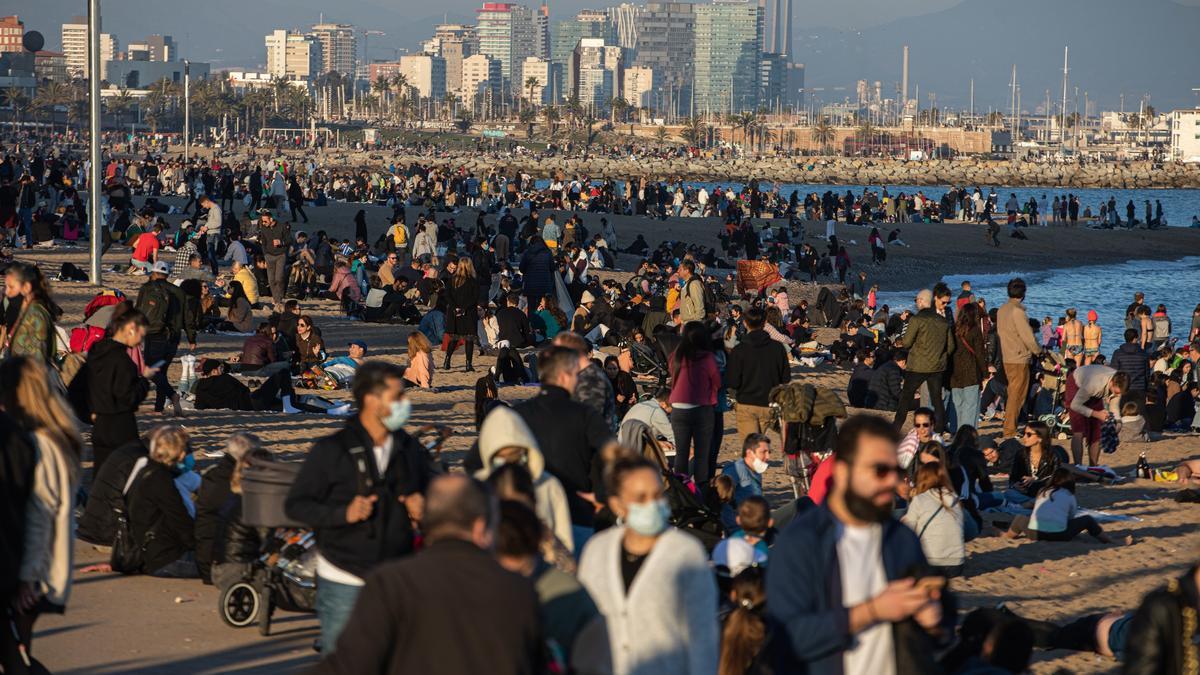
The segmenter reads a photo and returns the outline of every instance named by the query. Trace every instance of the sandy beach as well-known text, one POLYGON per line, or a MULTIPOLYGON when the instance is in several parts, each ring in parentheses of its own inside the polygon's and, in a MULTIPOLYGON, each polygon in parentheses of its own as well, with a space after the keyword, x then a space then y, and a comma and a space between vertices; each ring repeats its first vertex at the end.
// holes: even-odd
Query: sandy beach
MULTIPOLYGON (((965 577, 952 582, 964 610, 1007 602, 1016 612, 1034 618, 1059 621, 1106 610, 1135 608, 1142 595, 1196 563, 1200 549, 1199 507, 1173 502, 1174 487, 1131 478, 1116 487, 1079 486, 1080 505, 1136 519, 1105 526, 1116 541, 1132 534, 1134 544, 1102 546, 1081 538, 1069 543, 1011 541, 988 535, 970 543, 965 577)), ((78 574, 68 614, 40 619, 34 652, 55 672, 237 672, 290 672, 316 659, 310 648, 317 624, 311 615, 280 614, 274 636, 262 639, 254 629, 236 630, 224 625, 216 612, 216 591, 197 582, 78 574)), ((982 226, 962 224, 932 225, 901 225, 908 248, 890 248, 887 266, 868 268, 869 277, 887 291, 917 288, 950 273, 980 273, 1097 264, 1134 259, 1169 259, 1200 254, 1200 230, 1100 231, 1053 228, 1028 230, 1029 241, 1002 239, 1000 250, 985 246, 982 226)), ((242 429, 260 435, 274 452, 298 460, 314 440, 340 426, 341 420, 322 416, 222 411, 191 411, 183 422, 192 433, 196 451, 217 450, 228 433, 242 429)), ((443 459, 455 466, 474 438, 472 400, 476 374, 462 373, 460 358, 452 372, 435 372, 435 391, 414 391, 412 427, 432 423, 451 425, 456 432, 446 445, 443 459)), ((361 323, 341 316, 333 301, 302 301, 303 312, 314 317, 332 353, 342 354, 349 339, 364 339, 370 346, 368 356, 404 364, 404 339, 411 327, 361 323)), ((663 221, 617 216, 614 220, 622 247, 642 232, 652 246, 664 238, 717 246, 717 219, 674 219, 663 221)), ((1150 444, 1122 445, 1117 454, 1105 458, 1119 474, 1129 475, 1141 451, 1154 466, 1169 466, 1200 451, 1195 436, 1170 436, 1150 444)), ((353 216, 364 207, 373 239, 382 232, 390 209, 347 204, 308 209, 312 223, 296 227, 312 233, 321 228, 338 238, 353 236, 353 216)), ((1093 654, 1035 653, 1034 672, 1117 672, 1118 663, 1093 654)), ((66 311, 63 324, 75 325, 96 289, 88 284, 55 282, 54 295, 66 311)), ((79 248, 20 252, 19 259, 36 261, 51 275, 67 260, 86 268, 87 252, 79 248)), ((848 370, 824 366, 813 369, 794 367, 793 378, 845 392, 848 370)), ((241 337, 201 335, 197 356, 227 358, 241 351, 241 337)), ((838 224, 839 239, 857 241, 848 249, 856 265, 869 264, 868 229, 838 224)), ((775 453, 766 478, 769 499, 777 506, 792 494, 775 453)), ((103 284, 133 295, 144 278, 108 273, 103 284)), ((736 436, 732 414, 728 414, 721 459, 734 459, 736 436)), ((512 403, 536 392, 533 387, 503 386, 500 397, 512 403)), ((75 567, 101 561, 105 556, 77 543, 75 567)), ((149 401, 138 416, 142 431, 167 418, 153 413, 149 401)), ((103 259, 106 266, 128 262, 116 247, 103 259)), ((469 228, 476 214, 465 211, 454 216, 469 228)), ((597 231, 600 214, 583 214, 590 229, 597 231)), ((998 422, 984 424, 983 435, 999 435, 998 422)), ((823 236, 823 225, 808 228, 812 236, 823 236)), ((489 367, 493 359, 483 357, 475 365, 489 367)), ((178 379, 179 365, 170 369, 171 381, 178 379)), ((167 217, 176 226, 182 216, 167 217)))

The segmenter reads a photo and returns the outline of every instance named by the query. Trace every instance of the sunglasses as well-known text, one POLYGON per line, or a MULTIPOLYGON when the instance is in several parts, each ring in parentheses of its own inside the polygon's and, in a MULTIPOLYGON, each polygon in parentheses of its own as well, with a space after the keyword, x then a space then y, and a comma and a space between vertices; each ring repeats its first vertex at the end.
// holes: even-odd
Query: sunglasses
POLYGON ((870 466, 877 479, 883 479, 893 474, 899 476, 903 475, 904 471, 898 464, 877 463, 870 466))
POLYGON ((914 423, 914 427, 917 428, 928 428, 932 426, 932 424, 930 423, 914 423))
POLYGON ((1038 435, 1037 432, 1030 430, 1026 430, 1023 435, 1026 437, 1033 437, 1038 435))

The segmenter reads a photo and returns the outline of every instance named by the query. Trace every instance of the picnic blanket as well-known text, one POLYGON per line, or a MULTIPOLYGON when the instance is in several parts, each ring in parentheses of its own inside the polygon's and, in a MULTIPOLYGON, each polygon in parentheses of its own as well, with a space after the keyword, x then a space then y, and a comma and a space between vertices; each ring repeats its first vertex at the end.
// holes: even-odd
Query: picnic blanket
POLYGON ((738 260, 737 265, 737 288, 740 293, 757 293, 773 284, 781 281, 778 266, 769 262, 756 260, 738 260))

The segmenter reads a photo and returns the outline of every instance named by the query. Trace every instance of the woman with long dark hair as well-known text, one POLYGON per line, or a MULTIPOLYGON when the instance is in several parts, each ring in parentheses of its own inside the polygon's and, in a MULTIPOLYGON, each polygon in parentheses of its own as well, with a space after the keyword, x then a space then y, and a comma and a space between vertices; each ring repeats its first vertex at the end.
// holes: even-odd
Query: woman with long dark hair
POLYGON ((1011 502, 1022 502, 1034 499, 1041 487, 1045 485, 1059 467, 1060 461, 1053 446, 1049 427, 1041 421, 1032 421, 1027 423, 1021 437, 1022 450, 1014 455, 1010 470, 1009 487, 1005 492, 1005 498, 1011 502))
POLYGON ((465 372, 473 372, 473 352, 478 333, 478 315, 479 284, 475 276, 474 267, 469 257, 463 257, 458 260, 445 294, 447 302, 446 321, 446 333, 443 339, 443 349, 445 353, 443 369, 449 371, 451 359, 459 341, 465 342, 465 372))
POLYGON ((569 324, 569 319, 561 309, 555 295, 543 295, 536 311, 531 318, 531 324, 547 340, 551 340, 561 331, 566 329, 569 324))
POLYGON ((138 348, 144 340, 147 324, 146 317, 128 302, 122 302, 116 308, 104 338, 90 348, 85 368, 88 388, 88 402, 92 417, 93 476, 98 475, 103 464, 113 450, 127 443, 138 440, 139 436, 135 412, 148 394, 151 378, 158 370, 149 366, 141 370, 130 357, 129 350, 138 348))
POLYGON ((949 384, 954 415, 954 431, 965 426, 977 427, 979 422, 980 387, 987 372, 987 353, 982 332, 978 306, 968 302, 961 308, 955 321, 954 336, 956 347, 952 356, 949 384))
POLYGON ((671 423, 676 439, 676 452, 673 469, 679 473, 692 475, 697 485, 705 485, 715 473, 711 457, 717 393, 721 384, 721 375, 710 344, 709 331, 702 322, 690 322, 684 325, 680 343, 672 353, 668 363, 671 380, 671 423), (693 461, 689 471, 689 456, 693 461))
POLYGON ((220 328, 224 330, 241 333, 249 333, 254 331, 253 316, 253 309, 241 283, 235 280, 230 282, 229 287, 228 308, 225 321, 220 328))
POLYGON ((55 354, 55 321, 63 312, 52 299, 46 278, 36 265, 17 262, 8 267, 4 281, 6 298, 19 308, 12 324, 0 329, 3 339, 0 343, 0 354, 6 353, 16 356, 28 356, 36 358, 47 364, 51 363, 55 354))
POLYGON ((718 667, 718 675, 745 675, 771 672, 764 669, 760 659, 768 638, 768 627, 763 616, 766 600, 764 569, 760 567, 748 567, 731 580, 728 596, 732 608, 725 618, 721 633, 721 649, 718 667))

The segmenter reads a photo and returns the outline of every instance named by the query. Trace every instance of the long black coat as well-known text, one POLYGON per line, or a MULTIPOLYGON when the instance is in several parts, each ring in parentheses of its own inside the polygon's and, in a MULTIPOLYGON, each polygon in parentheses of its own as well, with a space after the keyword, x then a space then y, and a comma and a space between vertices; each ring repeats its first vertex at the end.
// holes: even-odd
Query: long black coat
POLYGON ((447 302, 447 313, 446 332, 452 335, 461 335, 474 336, 477 332, 478 319, 479 283, 472 278, 467 280, 460 286, 454 286, 452 281, 447 284, 446 294, 447 302))

